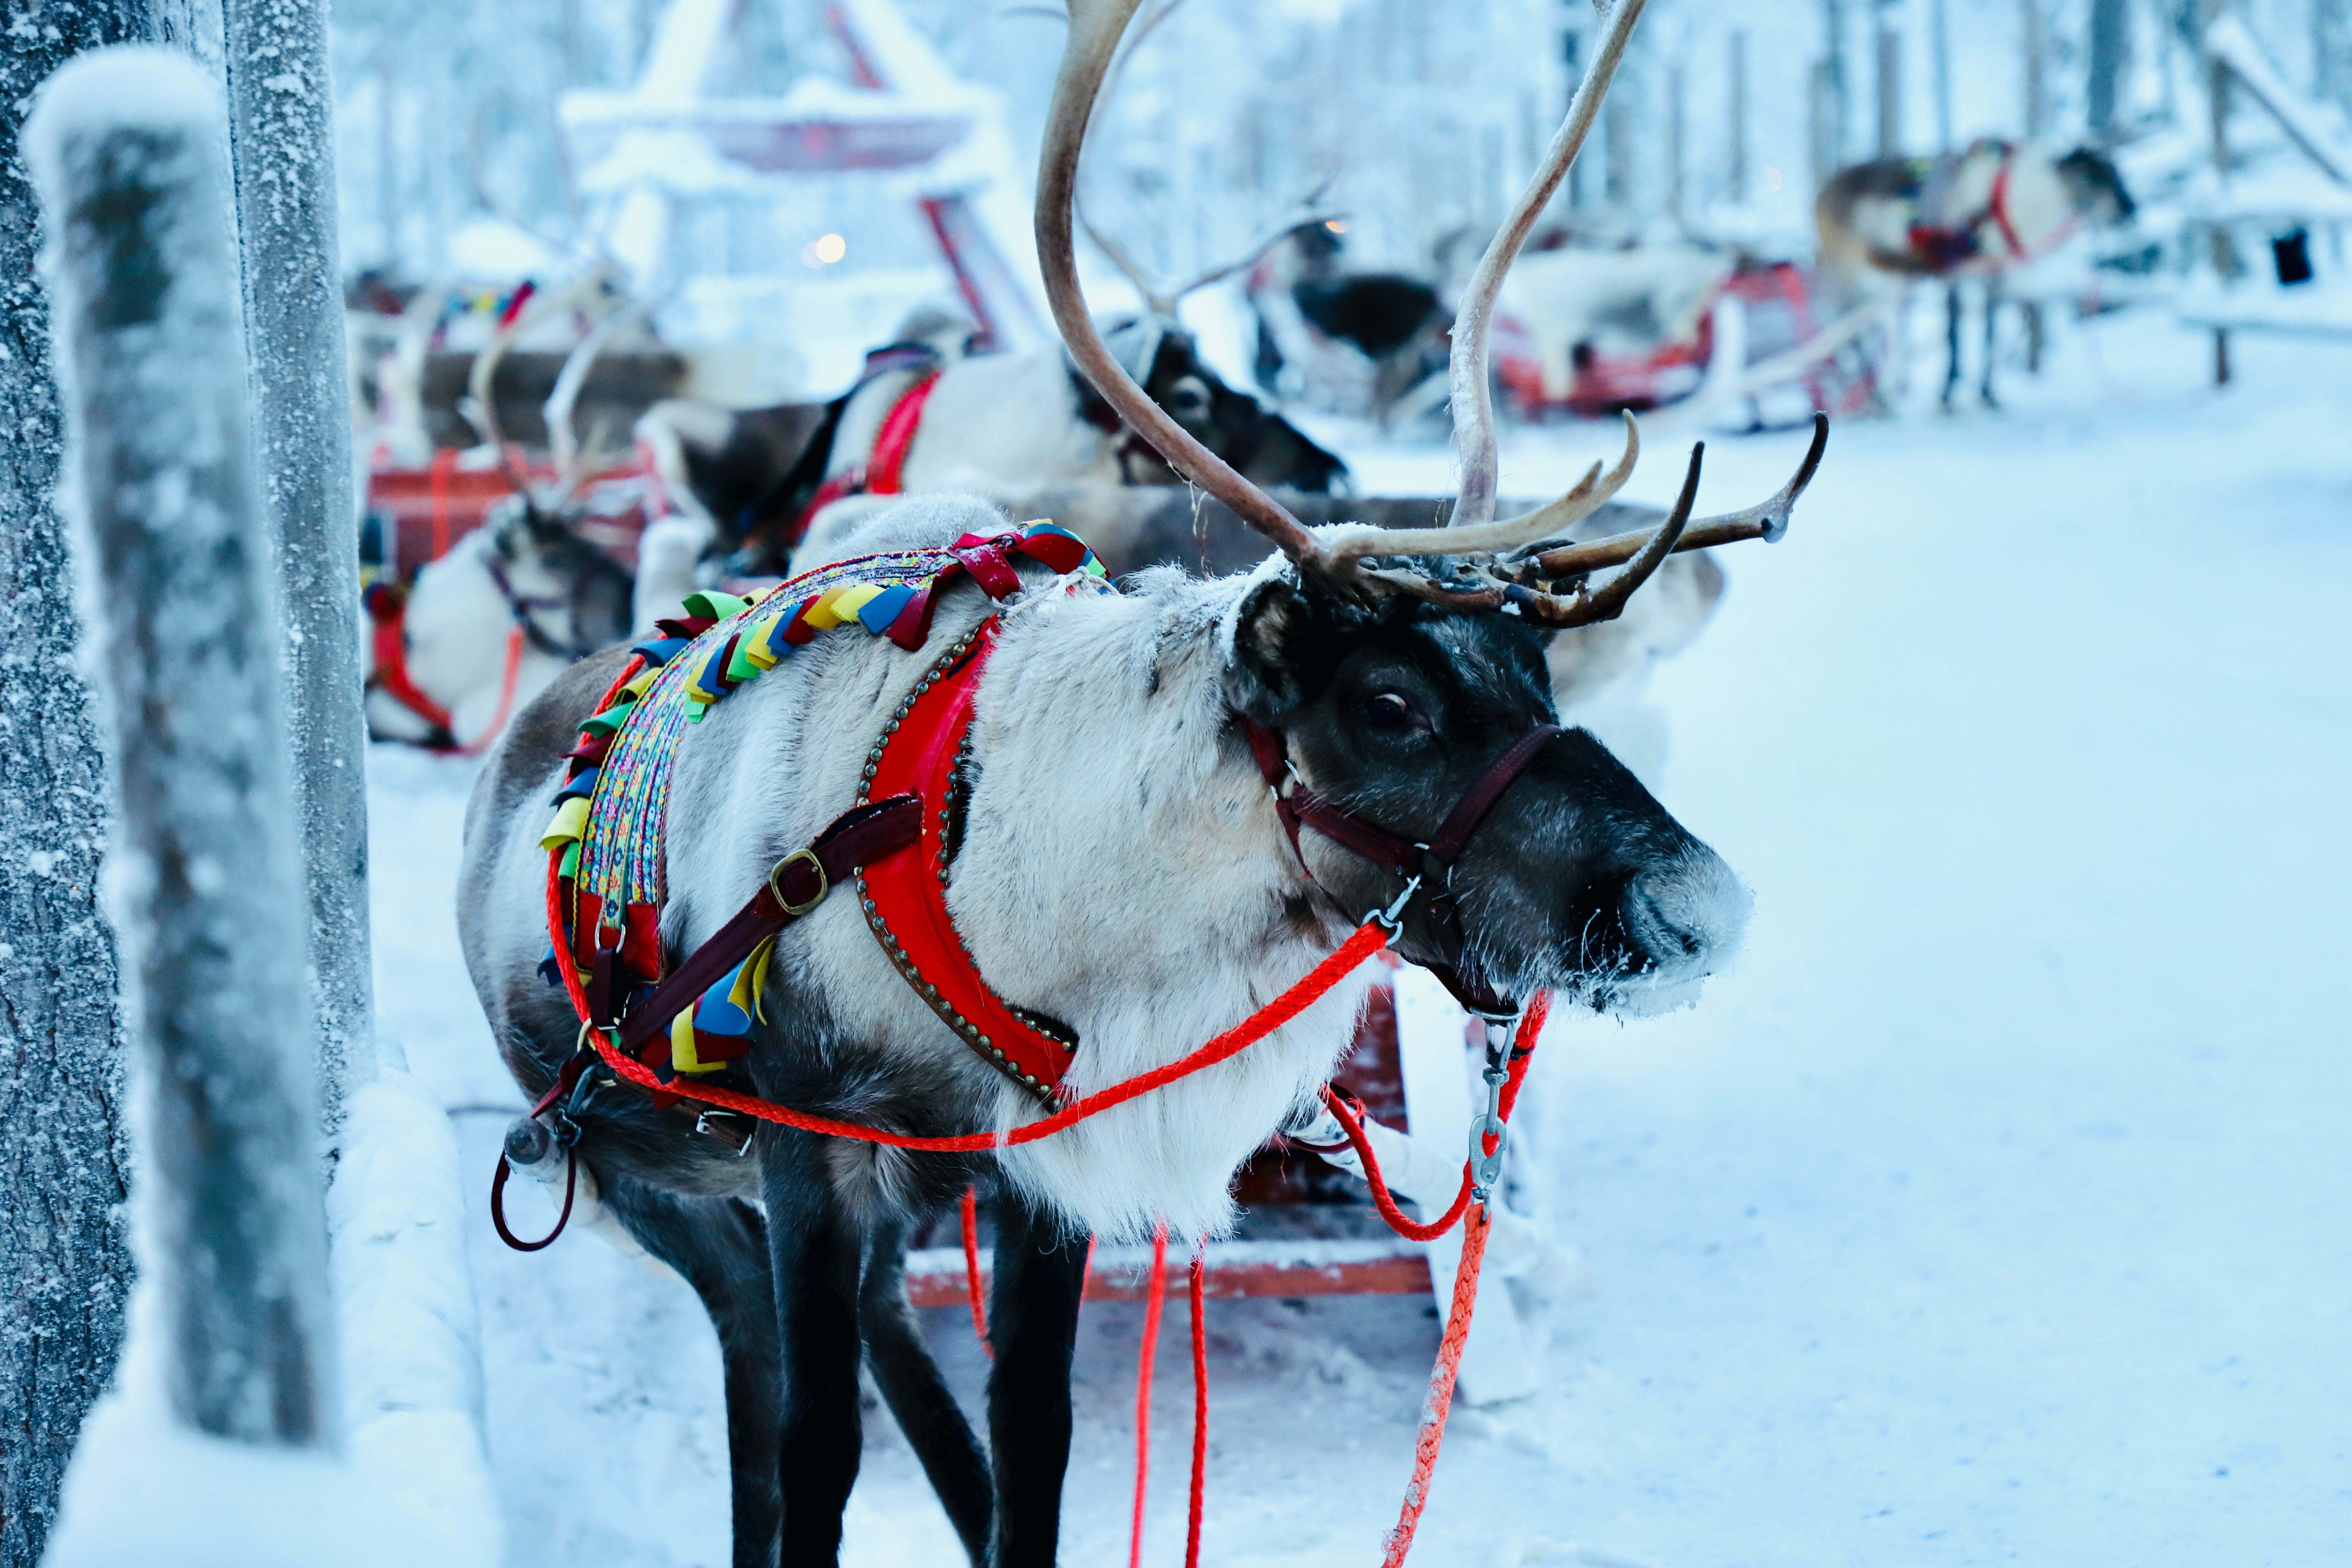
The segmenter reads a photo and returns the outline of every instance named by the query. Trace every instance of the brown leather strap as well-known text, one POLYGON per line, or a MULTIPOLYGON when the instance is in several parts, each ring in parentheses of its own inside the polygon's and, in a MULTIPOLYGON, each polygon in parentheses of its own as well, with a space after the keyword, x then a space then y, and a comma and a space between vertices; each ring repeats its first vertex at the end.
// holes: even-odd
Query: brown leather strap
POLYGON ((1491 808, 1563 728, 1556 724, 1538 724, 1516 741, 1454 804, 1432 842, 1424 846, 1401 837, 1326 802, 1298 781, 1286 793, 1282 786, 1289 773, 1286 749, 1279 735, 1244 716, 1244 731, 1303 871, 1307 867, 1297 841, 1301 823, 1350 851, 1385 866, 1403 878, 1431 878, 1437 885, 1424 889, 1425 912, 1444 963, 1426 966, 1467 1009, 1485 1014, 1510 1014, 1517 1009, 1462 963, 1467 944, 1450 880, 1450 870, 1491 808))
POLYGON ((1541 724, 1531 729, 1501 755, 1459 800, 1427 847, 1426 860, 1439 872, 1450 868, 1466 847, 1468 840, 1486 814, 1549 742, 1564 731, 1559 724, 1541 724))
POLYGON ((1299 828, 1302 822, 1351 851, 1383 865, 1407 878, 1420 873, 1422 847, 1334 806, 1291 776, 1281 736, 1253 720, 1244 719, 1245 734, 1262 774, 1275 798, 1277 813, 1303 873, 1314 880, 1299 846, 1299 828), (1282 785, 1288 779, 1294 786, 1286 793, 1282 785))
POLYGON ((845 884, 858 867, 918 841, 922 809, 919 798, 908 794, 861 805, 835 819, 807 847, 781 860, 753 897, 713 935, 695 950, 648 994, 630 1007, 621 1027, 621 1047, 633 1056, 656 1036, 666 1034, 675 1016, 742 961, 760 942, 814 909, 833 888, 845 884))

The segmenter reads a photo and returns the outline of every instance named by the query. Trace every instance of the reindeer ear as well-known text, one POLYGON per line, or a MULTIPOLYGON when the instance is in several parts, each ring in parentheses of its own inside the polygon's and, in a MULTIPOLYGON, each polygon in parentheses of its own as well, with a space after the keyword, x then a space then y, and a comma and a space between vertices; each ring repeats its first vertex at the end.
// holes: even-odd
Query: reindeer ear
POLYGON ((1230 706, 1251 717, 1271 724, 1316 697, 1328 685, 1346 653, 1376 617, 1302 587, 1294 570, 1286 565, 1263 571, 1245 591, 1228 619, 1226 685, 1230 706))
POLYGON ((1305 695, 1296 666, 1296 655, 1309 613, 1303 595, 1286 575, 1276 575, 1252 584, 1231 616, 1226 677, 1227 699, 1235 710, 1260 721, 1272 721, 1299 704, 1305 695))

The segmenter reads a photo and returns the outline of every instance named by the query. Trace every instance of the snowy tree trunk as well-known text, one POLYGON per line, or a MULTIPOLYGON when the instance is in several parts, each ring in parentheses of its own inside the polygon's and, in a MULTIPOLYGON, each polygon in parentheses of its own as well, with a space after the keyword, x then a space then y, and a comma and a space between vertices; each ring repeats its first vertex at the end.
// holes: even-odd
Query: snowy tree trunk
POLYGON ((335 229, 335 184, 325 13, 320 0, 244 0, 225 7, 225 47, 253 416, 253 437, 280 582, 285 642, 284 695, 308 895, 311 1001, 319 1029, 319 1082, 328 1137, 338 1134, 346 1089, 373 1076, 358 563, 343 308, 335 229))
POLYGON ((19 121, 37 84, 75 52, 145 35, 144 7, 109 0, 36 1, 0 53, 0 752, 8 758, 8 788, 0 789, 0 1564, 37 1562, 54 1518, 59 1482, 85 1414, 109 1381, 120 1347, 132 1262, 122 1212, 129 1167, 119 1115, 123 1091, 114 943, 97 905, 97 869, 104 841, 106 777, 88 692, 71 652, 78 639, 62 522, 51 505, 60 464, 59 409, 51 373, 47 301, 34 280, 35 200, 17 154, 19 121))
POLYGON ((2088 26, 2088 74, 2086 96, 2086 116, 2093 139, 2102 144, 2110 143, 2117 133, 2122 86, 2127 54, 2129 17, 2126 0, 2091 0, 2088 26))
POLYGON ((218 89, 186 57, 161 48, 113 49, 70 63, 46 86, 25 139, 50 230, 44 262, 73 444, 67 468, 98 668, 108 706, 119 813, 109 875, 124 950, 127 1010, 142 1060, 142 1264, 160 1288, 173 1410, 192 1428, 249 1442, 308 1447, 322 1440, 330 1335, 298 833, 292 818, 267 526, 248 473, 244 344, 218 89))

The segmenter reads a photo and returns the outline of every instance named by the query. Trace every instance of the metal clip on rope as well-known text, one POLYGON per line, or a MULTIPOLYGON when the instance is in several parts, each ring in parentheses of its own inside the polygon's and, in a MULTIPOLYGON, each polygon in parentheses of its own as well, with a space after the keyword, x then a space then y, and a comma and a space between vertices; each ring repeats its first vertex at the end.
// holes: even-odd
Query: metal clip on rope
POLYGON ((1470 1131, 1468 1153, 1474 1199, 1484 1207, 1499 1195, 1499 1187, 1509 1129, 1501 1113, 1502 1096, 1508 1079, 1512 1043, 1517 1016, 1485 1015, 1486 1064, 1482 1074, 1488 1093, 1485 1112, 1475 1120, 1470 1131), (1494 1140, 1491 1152, 1486 1146, 1486 1139, 1494 1140))

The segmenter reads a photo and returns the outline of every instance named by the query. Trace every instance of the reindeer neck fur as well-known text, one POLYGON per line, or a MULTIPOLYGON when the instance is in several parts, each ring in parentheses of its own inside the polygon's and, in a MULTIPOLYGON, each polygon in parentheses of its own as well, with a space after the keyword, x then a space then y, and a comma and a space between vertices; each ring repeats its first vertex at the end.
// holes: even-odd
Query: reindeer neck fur
MULTIPOLYGON (((1231 618, 1247 580, 1200 583, 1173 571, 1147 574, 1129 595, 1072 594, 1025 566, 1031 590, 1004 608, 1002 635, 978 689, 972 749, 978 770, 948 902, 977 968, 1006 1000, 1067 1022, 1082 1039, 1065 1089, 1078 1096, 1169 1061, 1242 1021, 1339 945, 1348 930, 1312 900, 1225 705, 1231 618)), ((966 585, 941 603, 927 657, 859 636, 825 637, 715 709, 680 747, 670 797, 668 941, 683 952, 705 938, 747 897, 777 858, 806 841, 852 801, 864 753, 898 700, 944 647, 997 607, 966 585)), ((1349 1037, 1363 988, 1349 984, 1238 1058, 999 1158, 1009 1179, 1076 1226, 1106 1237, 1139 1237, 1163 1220, 1181 1237, 1220 1231, 1230 1219, 1230 1173, 1327 1075, 1349 1037)), ((823 1058, 837 1080, 860 1084, 858 1109, 920 1121, 922 1131, 1018 1126, 1039 1109, 948 1032, 889 966, 849 897, 836 897, 785 933, 766 994, 772 1033, 755 1047, 754 1077, 798 1082, 786 1064, 823 1058)), ((939 497, 893 509, 843 542, 839 556, 928 544, 1003 527, 1002 515, 970 498, 939 497)), ((870 1199, 904 1200, 915 1175, 902 1158, 863 1150, 835 1167, 873 1184, 870 1199)))

